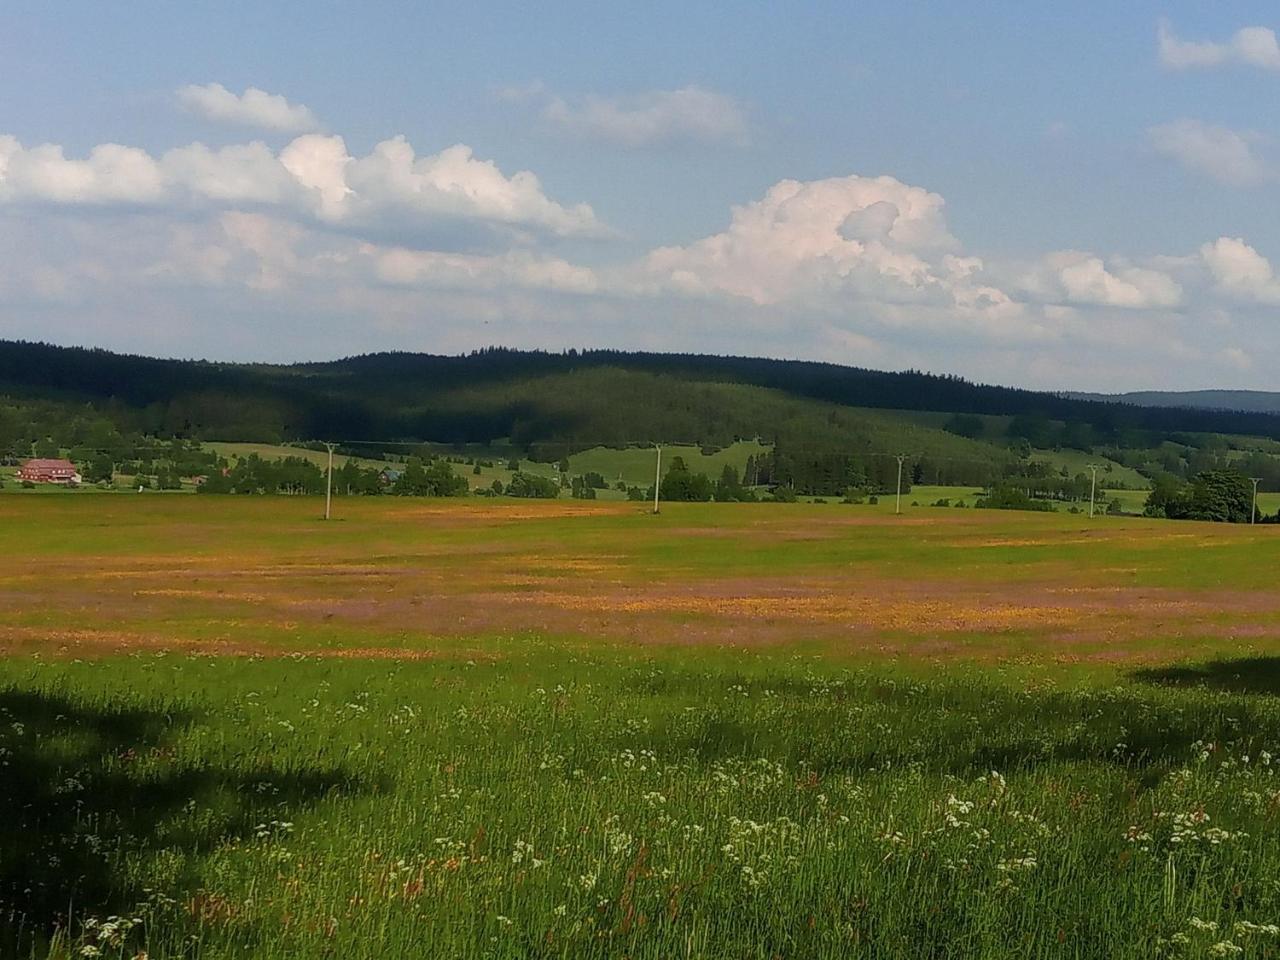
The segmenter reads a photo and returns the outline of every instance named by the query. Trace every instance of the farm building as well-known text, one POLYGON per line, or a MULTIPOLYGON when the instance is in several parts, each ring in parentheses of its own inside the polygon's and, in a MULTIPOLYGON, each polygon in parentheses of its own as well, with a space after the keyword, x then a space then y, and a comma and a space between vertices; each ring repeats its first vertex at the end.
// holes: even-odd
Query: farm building
POLYGON ((75 485, 81 482, 81 475, 71 461, 64 459, 37 458, 29 460, 21 466, 18 472, 18 480, 39 483, 50 483, 68 485, 75 485))

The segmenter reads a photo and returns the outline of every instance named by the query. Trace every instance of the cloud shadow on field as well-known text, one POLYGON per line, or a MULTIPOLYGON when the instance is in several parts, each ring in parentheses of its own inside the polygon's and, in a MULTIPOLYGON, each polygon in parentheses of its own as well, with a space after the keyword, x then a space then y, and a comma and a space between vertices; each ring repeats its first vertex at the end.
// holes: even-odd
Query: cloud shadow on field
POLYGON ((178 853, 182 865, 171 889, 158 891, 179 900, 199 883, 189 858, 227 840, 251 838, 261 823, 284 819, 325 797, 362 791, 366 785, 340 768, 299 766, 228 769, 200 759, 180 758, 171 745, 176 735, 196 725, 188 712, 74 699, 49 693, 0 688, 0 835, 0 958, 36 956, 60 930, 75 935, 83 918, 129 914, 144 896, 118 868, 122 851, 178 853))
POLYGON ((1280 657, 1248 657, 1216 660, 1200 664, 1141 669, 1133 672, 1132 677, 1140 682, 1167 687, 1198 688, 1245 694, 1280 695, 1280 657))

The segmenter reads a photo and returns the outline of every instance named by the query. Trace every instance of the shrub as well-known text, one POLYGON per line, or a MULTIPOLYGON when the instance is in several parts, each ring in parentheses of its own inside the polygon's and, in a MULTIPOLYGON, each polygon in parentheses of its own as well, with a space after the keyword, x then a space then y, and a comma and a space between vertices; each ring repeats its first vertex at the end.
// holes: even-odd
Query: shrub
POLYGON ((1022 489, 1009 485, 1000 485, 992 488, 988 494, 976 501, 975 508, 1024 510, 1042 512, 1051 512, 1055 509, 1049 502, 1032 498, 1022 489))
POLYGON ((559 496, 559 485, 552 479, 518 471, 512 477, 506 488, 506 495, 521 498, 538 498, 553 499, 559 496))

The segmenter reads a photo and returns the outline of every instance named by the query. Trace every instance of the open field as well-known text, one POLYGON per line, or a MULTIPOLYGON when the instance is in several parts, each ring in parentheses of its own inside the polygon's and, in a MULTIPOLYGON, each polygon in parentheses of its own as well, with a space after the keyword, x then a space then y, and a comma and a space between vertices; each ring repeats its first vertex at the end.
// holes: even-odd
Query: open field
POLYGON ((1150 488, 1150 480, 1133 469, 1115 461, 1092 453, 1066 448, 1057 450, 1034 450, 1031 456, 1032 460, 1050 463, 1057 469, 1066 468, 1070 475, 1089 474, 1089 464, 1098 464, 1101 468, 1098 473, 1099 486, 1115 485, 1144 492, 1150 488))
POLYGON ((0 499, 0 916, 0 956, 205 957, 1108 957, 1278 955, 1280 941, 1280 603, 1277 529, 986 511, 839 505, 666 505, 658 518, 626 503, 346 499, 327 525, 309 498, 35 497, 0 499))
MULTIPOLYGON (((1145 490, 1110 490, 1099 496, 1099 503, 1115 499, 1120 500, 1126 512, 1141 513, 1144 509, 1149 491, 1145 490)), ((1257 501, 1260 514, 1275 514, 1280 508, 1280 493, 1272 492, 1259 492, 1257 501)))
MULTIPOLYGON (((619 479, 628 484, 646 488, 654 484, 655 452, 652 448, 617 449, 596 447, 569 457, 571 472, 577 474, 593 471, 601 473, 611 485, 619 479)), ((704 454, 699 447, 691 445, 665 445, 661 456, 665 465, 669 465, 674 457, 682 457, 691 471, 704 473, 714 480, 718 479, 725 466, 733 466, 742 476, 748 457, 768 452, 772 446, 752 441, 740 441, 712 453, 704 454)))

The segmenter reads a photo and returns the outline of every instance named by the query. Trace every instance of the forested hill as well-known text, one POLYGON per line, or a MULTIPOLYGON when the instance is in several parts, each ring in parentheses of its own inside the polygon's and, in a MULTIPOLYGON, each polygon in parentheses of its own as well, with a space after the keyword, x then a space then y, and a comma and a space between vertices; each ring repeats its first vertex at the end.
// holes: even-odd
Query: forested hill
POLYGON ((911 371, 891 373, 817 362, 609 351, 527 352, 494 348, 458 357, 383 352, 328 362, 287 365, 236 364, 150 358, 24 342, 0 341, 0 395, 85 404, 146 431, 229 439, 420 439, 483 442, 506 436, 525 444, 548 441, 621 442, 649 439, 721 442, 738 435, 823 442, 855 408, 1031 416, 1091 425, 1100 437, 1126 430, 1235 433, 1280 438, 1280 415, 1138 406, 972 383, 960 378, 911 371))
POLYGON ((1069 396, 1081 399, 1109 402, 1119 402, 1134 405, 1229 411, 1256 412, 1280 414, 1280 392, 1251 390, 1196 390, 1192 391, 1138 391, 1116 394, 1071 393, 1069 396))

